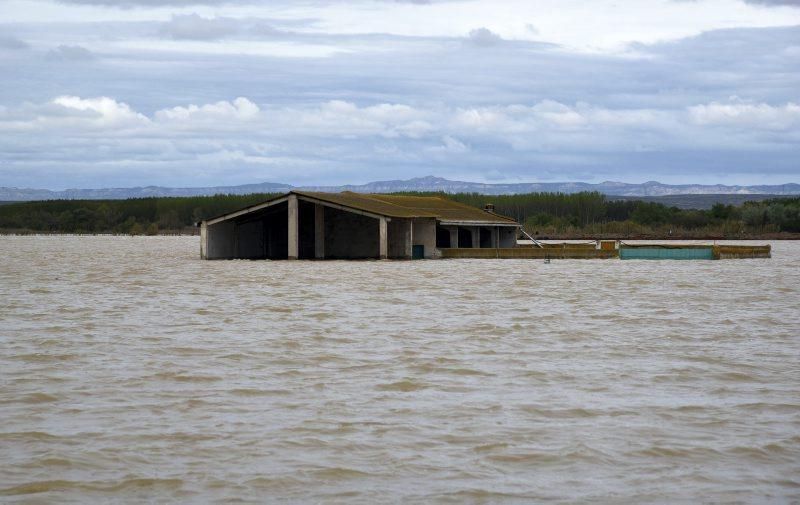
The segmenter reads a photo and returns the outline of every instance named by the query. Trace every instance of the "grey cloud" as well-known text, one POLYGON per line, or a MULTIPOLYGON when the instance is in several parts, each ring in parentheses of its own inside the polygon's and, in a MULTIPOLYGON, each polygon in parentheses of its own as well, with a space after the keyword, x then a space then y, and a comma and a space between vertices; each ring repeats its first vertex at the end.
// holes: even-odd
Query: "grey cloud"
MULTIPOLYGON (((259 0, 56 0, 62 3, 70 4, 110 6, 127 9, 139 7, 177 7, 199 5, 222 5, 245 4, 259 4, 259 0)), ((465 0, 374 0, 378 3, 398 3, 420 5, 429 5, 435 3, 443 3, 465 0)), ((320 4, 343 3, 347 3, 347 0, 330 0, 326 1, 319 1, 320 4)))
POLYGON ((29 45, 25 42, 16 38, 7 36, 0 36, 0 49, 11 50, 20 50, 29 48, 29 45))
POLYGON ((273 23, 277 23, 283 26, 296 26, 310 23, 312 20, 297 20, 290 22, 278 20, 268 20, 257 18, 233 18, 221 17, 207 18, 194 13, 187 15, 174 15, 170 21, 162 24, 158 32, 162 36, 178 40, 198 40, 207 41, 231 38, 264 38, 293 36, 299 38, 320 38, 320 36, 302 36, 293 32, 278 28, 273 23))
POLYGON ((231 35, 237 34, 241 29, 241 25, 237 20, 229 18, 205 18, 194 13, 187 15, 174 15, 170 21, 162 25, 160 32, 161 34, 175 39, 198 40, 214 40, 224 38, 231 35))
POLYGON ((486 47, 495 45, 504 41, 501 37, 485 27, 471 30, 468 35, 468 40, 475 45, 486 47))
POLYGON ((768 6, 785 6, 800 7, 800 0, 745 0, 746 3, 752 4, 756 4, 768 6))
MULTIPOLYGON (((194 167, 204 166, 217 182, 231 182, 227 174, 237 170, 242 182, 272 178, 292 182, 306 175, 312 182, 358 180, 368 171, 377 178, 402 174, 484 174, 490 165, 508 176, 573 178, 585 176, 635 180, 676 177, 724 180, 737 172, 752 179, 797 178, 797 148, 800 138, 796 107, 800 85, 800 28, 736 29, 716 31, 669 43, 639 45, 625 57, 554 50, 534 44, 488 38, 504 50, 476 49, 469 39, 292 33, 273 28, 291 28, 268 19, 222 19, 237 24, 222 38, 282 36, 291 42, 356 48, 326 57, 303 58, 226 54, 203 54, 110 45, 92 65, 59 65, 55 80, 52 65, 35 58, 0 58, 0 75, 5 76, 1 106, 14 108, 22 102, 45 103, 60 95, 113 98, 117 103, 90 103, 105 114, 59 109, 47 114, 49 123, 90 124, 94 137, 81 146, 57 129, 40 136, 22 133, 0 135, 0 184, 41 185, 28 174, 45 174, 49 184, 79 184, 73 179, 96 169, 110 186, 126 177, 133 184, 177 182, 194 167), (265 121, 264 126, 217 118, 208 107, 241 96, 264 109, 253 121, 265 121), (149 135, 105 135, 106 123, 116 121, 148 130, 149 135), (186 122, 165 124, 164 117, 192 116, 186 122), (150 123, 126 112, 121 102, 150 119, 150 123), (375 106, 406 103, 411 110, 375 106), (445 118, 464 111, 455 125, 445 118), (398 124, 400 114, 409 118, 398 124)), ((88 23, 47 26, 50 46, 88 34, 97 38, 98 28, 88 23)), ((150 22, 102 28, 123 40, 151 37, 160 26, 150 22)), ((14 35, 42 43, 44 29, 39 33, 15 26, 14 35)))
MULTIPOLYGON (((776 7, 783 6, 800 7, 800 0, 742 0, 745 4, 762 5, 768 7, 776 7)), ((694 3, 702 0, 672 0, 673 2, 684 3, 694 3)))
POLYGON ((96 57, 92 52, 82 46, 72 45, 59 45, 56 49, 52 49, 46 54, 46 58, 50 60, 63 61, 87 61, 92 60, 96 57))
POLYGON ((89 5, 95 5, 121 8, 126 9, 141 7, 175 7, 199 5, 217 5, 240 4, 248 4, 259 3, 255 0, 56 0, 62 3, 68 4, 89 5))

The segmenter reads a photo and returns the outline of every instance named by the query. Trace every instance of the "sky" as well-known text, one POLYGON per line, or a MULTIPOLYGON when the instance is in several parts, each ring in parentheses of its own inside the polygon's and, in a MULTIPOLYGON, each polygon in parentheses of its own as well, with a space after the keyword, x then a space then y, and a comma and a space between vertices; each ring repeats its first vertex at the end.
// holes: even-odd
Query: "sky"
POLYGON ((0 8, 0 186, 57 189, 156 185, 186 187, 274 182, 298 185, 361 183, 432 175, 476 182, 602 181, 728 184, 779 184, 800 181, 800 0, 270 0, 2 0, 0 8))

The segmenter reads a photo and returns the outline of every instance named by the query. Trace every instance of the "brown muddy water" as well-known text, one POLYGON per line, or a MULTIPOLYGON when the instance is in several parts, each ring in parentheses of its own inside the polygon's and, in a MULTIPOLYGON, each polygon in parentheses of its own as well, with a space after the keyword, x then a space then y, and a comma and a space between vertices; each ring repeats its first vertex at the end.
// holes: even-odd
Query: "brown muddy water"
POLYGON ((800 500, 800 242, 775 242, 772 260, 660 262, 605 260, 466 260, 395 262, 201 262, 197 237, 0 237, 0 503, 96 502, 489 503, 575 502, 594 503, 788 503, 800 500))

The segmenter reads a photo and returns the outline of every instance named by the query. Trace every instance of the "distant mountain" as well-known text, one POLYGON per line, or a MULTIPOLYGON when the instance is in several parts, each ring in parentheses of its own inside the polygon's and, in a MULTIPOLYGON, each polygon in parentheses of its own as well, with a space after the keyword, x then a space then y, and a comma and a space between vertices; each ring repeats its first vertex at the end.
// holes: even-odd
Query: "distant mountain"
POLYGON ((123 199, 128 198, 194 196, 222 194, 277 193, 297 189, 334 192, 347 191, 366 193, 389 193, 411 191, 473 192, 492 195, 538 192, 551 192, 574 193, 584 191, 597 191, 607 195, 626 197, 658 197, 670 195, 775 195, 779 196, 800 195, 800 184, 739 186, 723 185, 670 185, 652 181, 641 184, 635 184, 607 181, 596 184, 577 182, 490 184, 450 180, 432 176, 403 180, 378 181, 360 185, 295 187, 285 184, 267 182, 247 185, 187 188, 173 188, 154 186, 127 188, 87 189, 72 189, 57 191, 0 187, 0 201, 18 201, 64 199, 123 199))
POLYGON ((83 189, 70 189, 59 191, 55 191, 39 189, 24 189, 0 187, 0 201, 20 201, 70 199, 84 199, 88 200, 105 199, 120 199, 154 197, 172 197, 199 196, 219 194, 234 194, 275 193, 286 192, 292 189, 290 185, 274 183, 260 183, 236 186, 203 187, 189 188, 174 188, 155 186, 124 188, 83 189))
POLYGON ((687 194, 758 194, 791 195, 800 194, 800 184, 741 186, 715 185, 669 185, 653 181, 637 184, 607 181, 596 184, 577 182, 491 184, 449 180, 440 177, 429 176, 404 180, 380 181, 359 185, 305 187, 301 189, 332 192, 347 191, 370 193, 387 193, 409 191, 441 191, 449 193, 464 192, 473 192, 490 195, 513 194, 536 192, 550 192, 573 193, 585 191, 597 191, 607 195, 628 196, 657 196, 687 194))

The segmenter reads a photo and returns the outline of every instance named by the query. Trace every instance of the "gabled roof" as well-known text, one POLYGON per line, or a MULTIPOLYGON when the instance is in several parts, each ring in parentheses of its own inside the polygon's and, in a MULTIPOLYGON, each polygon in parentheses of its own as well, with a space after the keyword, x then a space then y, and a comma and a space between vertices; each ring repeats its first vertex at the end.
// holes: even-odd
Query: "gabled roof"
POLYGON ((444 198, 432 196, 411 196, 376 194, 368 194, 349 192, 331 193, 294 190, 288 193, 238 211, 228 213, 206 220, 216 222, 259 210, 284 201, 290 193, 305 199, 314 200, 379 216, 394 218, 435 218, 444 222, 477 224, 515 225, 519 224, 513 219, 444 198))

